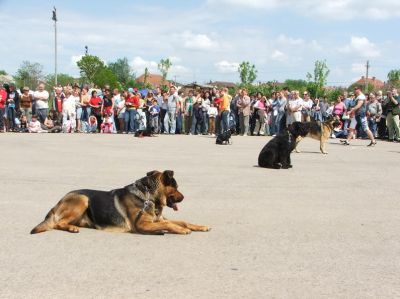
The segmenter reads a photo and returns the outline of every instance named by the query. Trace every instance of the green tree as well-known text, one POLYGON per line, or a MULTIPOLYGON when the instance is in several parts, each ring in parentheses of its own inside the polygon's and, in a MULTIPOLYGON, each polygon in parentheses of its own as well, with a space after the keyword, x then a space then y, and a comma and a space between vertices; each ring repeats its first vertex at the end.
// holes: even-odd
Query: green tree
POLYGON ((390 71, 389 72, 387 75, 389 85, 391 85, 398 88, 400 87, 400 69, 394 69, 390 71))
POLYGON ((297 90, 301 92, 301 93, 307 90, 308 86, 308 82, 304 80, 300 80, 288 79, 284 81, 284 86, 288 88, 290 90, 297 90))
POLYGON ((249 64, 251 63, 247 61, 243 61, 239 66, 238 68, 238 72, 240 77, 241 83, 247 85, 252 83, 256 80, 257 76, 257 71, 254 64, 252 65, 249 64))
POLYGON ((77 63, 78 68, 79 66, 81 76, 89 81, 89 83, 94 83, 94 79, 97 73, 98 73, 105 68, 105 64, 104 63, 99 57, 87 54, 86 53, 77 63))
MULTIPOLYGON (((58 85, 64 86, 68 84, 72 84, 76 82, 76 81, 71 75, 61 73, 57 75, 57 81, 58 85)), ((51 87, 55 86, 55 76, 54 74, 50 74, 46 76, 45 77, 45 81, 48 87, 53 88, 51 87)))
POLYGON ((27 86, 32 89, 36 88, 39 81, 43 80, 44 75, 43 72, 43 67, 41 64, 37 63, 32 63, 28 61, 23 61, 17 72, 15 76, 17 86, 27 86))
POLYGON ((119 59, 115 62, 109 63, 108 65, 109 69, 113 71, 113 73, 117 76, 117 80, 123 85, 125 86, 130 80, 134 80, 135 76, 135 75, 132 71, 130 65, 129 67, 128 59, 125 57, 119 59))
POLYGON ((158 65, 158 68, 162 75, 163 80, 163 84, 164 84, 167 78, 168 72, 170 68, 172 65, 172 61, 168 58, 164 59, 161 59, 158 65))
POLYGON ((4 70, 0 70, 0 75, 7 75, 7 72, 4 70))
POLYGON ((307 88, 312 97, 317 97, 323 95, 324 91, 324 86, 326 85, 328 74, 329 76, 330 71, 327 65, 325 60, 323 61, 318 61, 318 59, 315 63, 314 72, 314 74, 308 73, 306 75, 308 83, 308 87, 307 88))
POLYGON ((118 83, 118 79, 116 74, 109 68, 108 67, 104 67, 95 73, 93 80, 93 83, 98 86, 101 87, 106 86, 104 85, 109 85, 111 89, 117 88, 121 88, 120 84, 118 83))

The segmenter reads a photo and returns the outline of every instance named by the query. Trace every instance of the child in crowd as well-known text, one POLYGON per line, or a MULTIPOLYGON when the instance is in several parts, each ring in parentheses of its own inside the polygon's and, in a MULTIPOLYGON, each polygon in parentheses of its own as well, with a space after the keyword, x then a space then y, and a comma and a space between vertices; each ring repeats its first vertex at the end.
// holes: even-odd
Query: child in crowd
POLYGON ((156 99, 155 98, 152 102, 152 106, 151 104, 149 111, 150 115, 150 125, 154 133, 159 133, 159 128, 158 126, 159 122, 159 118, 160 108, 156 99))
POLYGON ((41 124, 38 119, 36 115, 32 115, 31 122, 30 121, 28 129, 30 133, 46 133, 47 131, 42 129, 41 124))
POLYGON ((24 133, 29 133, 28 124, 28 120, 26 115, 24 114, 23 113, 20 119, 20 121, 19 132, 24 133))
POLYGON ((90 133, 96 133, 97 131, 98 124, 97 122, 97 118, 93 115, 92 115, 89 117, 88 124, 87 128, 85 132, 90 133))
POLYGON ((101 125, 101 133, 113 133, 113 122, 112 122, 110 114, 105 114, 103 121, 101 125))
POLYGON ((57 133, 61 132, 61 126, 58 120, 58 115, 56 110, 50 110, 48 115, 45 120, 43 126, 42 124, 42 129, 43 129, 47 130, 50 133, 57 133))
POLYGON ((142 131, 146 130, 146 115, 143 109, 138 109, 137 112, 137 116, 138 130, 142 131))
POLYGON ((209 134, 215 135, 215 119, 218 114, 218 109, 216 108, 214 103, 211 103, 210 107, 209 107, 207 112, 209 119, 209 134))

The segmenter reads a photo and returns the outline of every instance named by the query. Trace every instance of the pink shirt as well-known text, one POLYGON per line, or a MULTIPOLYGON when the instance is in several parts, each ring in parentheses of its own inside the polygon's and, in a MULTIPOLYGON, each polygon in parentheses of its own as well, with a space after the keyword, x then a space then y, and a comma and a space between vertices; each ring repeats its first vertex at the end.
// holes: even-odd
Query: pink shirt
POLYGON ((333 114, 336 115, 342 115, 344 112, 346 108, 345 104, 342 102, 335 104, 334 108, 333 109, 333 114))

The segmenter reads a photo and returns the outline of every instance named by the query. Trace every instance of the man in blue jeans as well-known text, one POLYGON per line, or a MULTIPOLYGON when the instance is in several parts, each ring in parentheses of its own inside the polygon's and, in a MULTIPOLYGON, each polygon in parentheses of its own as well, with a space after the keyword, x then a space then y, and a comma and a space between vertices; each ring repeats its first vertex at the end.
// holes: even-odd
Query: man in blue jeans
POLYGON ((366 103, 366 97, 361 91, 360 87, 356 87, 354 91, 356 97, 354 101, 354 107, 347 112, 350 116, 355 115, 351 120, 349 128, 349 133, 346 140, 340 140, 345 145, 350 145, 349 141, 352 139, 355 130, 357 125, 358 124, 367 135, 371 141, 368 146, 375 146, 376 142, 374 137, 368 126, 368 123, 366 114, 367 110, 366 103))
POLYGON ((176 87, 175 86, 171 86, 169 91, 169 95, 167 103, 167 112, 164 119, 164 123, 165 133, 168 134, 175 134, 176 128, 176 122, 177 110, 179 98, 176 91, 176 87))

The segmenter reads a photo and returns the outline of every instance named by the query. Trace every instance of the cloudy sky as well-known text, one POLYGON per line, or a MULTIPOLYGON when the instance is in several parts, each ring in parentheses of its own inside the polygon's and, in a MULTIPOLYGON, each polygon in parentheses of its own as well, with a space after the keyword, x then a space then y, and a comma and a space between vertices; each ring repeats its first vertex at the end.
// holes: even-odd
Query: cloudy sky
POLYGON ((90 0, 48 1, 0 0, 0 24, 3 40, 0 50, 0 68, 13 75, 23 60, 42 63, 46 73, 54 72, 54 29, 50 14, 54 5, 58 9, 58 70, 78 77, 76 62, 84 52, 85 45, 89 46, 89 53, 100 57, 107 62, 126 56, 137 75, 142 74, 145 67, 157 73, 157 62, 162 58, 170 57, 173 62, 169 77, 182 82, 239 81, 237 66, 242 61, 249 61, 255 64, 258 71, 257 81, 304 79, 307 72, 312 71, 315 60, 325 59, 331 71, 328 80, 328 85, 348 85, 356 78, 364 74, 366 60, 371 61, 370 75, 385 80, 389 70, 400 67, 400 0, 324 0, 224 0, 116 1, 90 0))

